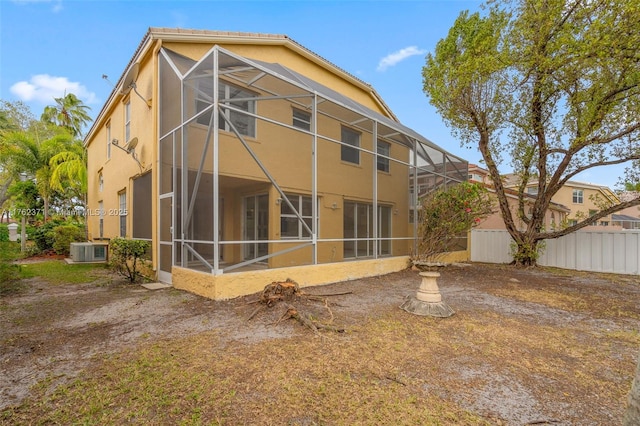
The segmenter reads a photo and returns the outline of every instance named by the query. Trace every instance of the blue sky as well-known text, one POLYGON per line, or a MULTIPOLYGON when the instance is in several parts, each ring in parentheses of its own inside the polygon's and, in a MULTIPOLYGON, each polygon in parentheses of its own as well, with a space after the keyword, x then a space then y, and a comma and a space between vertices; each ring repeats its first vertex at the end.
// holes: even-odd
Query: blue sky
MULTIPOLYGON (((0 99, 8 101, 23 100, 38 117, 46 106, 54 103, 53 98, 72 92, 92 108, 91 116, 97 115, 116 82, 149 27, 167 27, 284 34, 373 86, 401 121, 448 151, 474 163, 479 163, 481 157, 476 148, 461 148, 423 94, 421 71, 427 53, 433 51, 437 42, 446 35, 459 13, 464 10, 478 11, 482 2, 477 0, 369 1, 239 1, 97 0, 0 0, 0 99)), ((618 177, 600 173, 596 179, 587 174, 580 176, 580 180, 614 187, 618 177)), ((507 164, 500 171, 509 172, 507 164)))

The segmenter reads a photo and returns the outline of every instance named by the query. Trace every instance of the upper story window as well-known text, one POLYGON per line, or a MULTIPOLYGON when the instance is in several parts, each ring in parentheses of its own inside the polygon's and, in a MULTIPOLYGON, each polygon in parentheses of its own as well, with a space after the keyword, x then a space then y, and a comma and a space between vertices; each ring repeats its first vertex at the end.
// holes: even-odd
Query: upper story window
POLYGON ((310 131, 311 127, 311 114, 305 111, 294 108, 292 115, 292 125, 297 128, 299 128, 303 130, 310 131))
POLYGON ((390 150, 391 144, 380 140, 377 143, 377 153, 379 154, 377 158, 377 170, 389 173, 390 169, 390 162, 388 158, 382 157, 383 156, 390 157, 390 150))
POLYGON ((360 147, 360 134, 346 127, 342 127, 341 135, 341 139, 343 143, 348 145, 341 145, 341 160, 349 163, 359 164, 359 157, 360 151, 356 148, 352 147, 360 147))
POLYGON ((125 110, 125 143, 128 143, 130 139, 131 133, 131 106, 130 101, 127 101, 124 106, 125 110))
POLYGON ((106 126, 106 158, 110 160, 111 154, 111 140, 112 142, 111 133, 111 126, 110 121, 106 126))
POLYGON ((538 187, 534 186, 530 186, 528 187, 527 188, 527 194, 537 196, 538 194, 538 187))
MULTIPOLYGON (((218 98, 220 103, 241 111, 253 114, 256 112, 255 93, 243 89, 220 80, 218 90, 218 98)), ((255 137, 256 133, 256 121, 254 117, 238 111, 222 108, 224 115, 219 113, 219 129, 226 131, 232 132, 232 126, 225 120, 224 116, 230 121, 240 134, 251 137, 255 137)), ((213 79, 204 79, 198 82, 198 89, 196 97, 196 112, 200 112, 212 104, 212 99, 205 99, 205 93, 212 93, 213 79)), ((196 119, 197 123, 208 126, 211 120, 211 111, 201 115, 196 119)))
POLYGON ((582 204, 583 202, 583 190, 581 189, 574 189, 573 192, 573 203, 578 204, 582 204))
POLYGON ((101 173, 99 173, 98 178, 99 188, 99 192, 102 192, 104 187, 104 181, 103 174, 101 173))

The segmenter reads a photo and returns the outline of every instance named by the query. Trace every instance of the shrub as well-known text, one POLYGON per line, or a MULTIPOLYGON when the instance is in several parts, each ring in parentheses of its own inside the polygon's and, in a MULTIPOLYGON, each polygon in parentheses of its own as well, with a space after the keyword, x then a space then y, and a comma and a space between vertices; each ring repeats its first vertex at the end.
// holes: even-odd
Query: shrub
POLYGON ((84 229, 76 225, 70 224, 68 225, 62 225, 58 226, 53 229, 54 241, 52 247, 57 254, 63 254, 68 256, 70 251, 70 244, 73 242, 78 242, 85 241, 85 234, 84 229))
POLYGON ((138 269, 140 265, 139 262, 143 262, 143 259, 150 245, 148 241, 135 240, 117 237, 110 241, 109 245, 110 255, 110 265, 116 272, 128 279, 129 283, 135 283, 141 275, 138 269))
POLYGON ((29 234, 29 238, 33 240, 40 251, 47 251, 52 250, 55 242, 55 235, 54 230, 55 228, 64 224, 64 220, 56 219, 45 222, 42 226, 40 226, 34 229, 33 234, 29 234))
POLYGON ((418 253, 414 256, 414 260, 432 260, 438 256, 449 251, 457 238, 471 229, 492 213, 493 200, 489 192, 482 185, 466 182, 462 182, 442 189, 438 189, 430 193, 421 199, 418 220, 418 232, 419 238, 418 253))
POLYGON ((0 242, 8 242, 9 240, 9 234, 8 225, 4 223, 0 223, 0 242))

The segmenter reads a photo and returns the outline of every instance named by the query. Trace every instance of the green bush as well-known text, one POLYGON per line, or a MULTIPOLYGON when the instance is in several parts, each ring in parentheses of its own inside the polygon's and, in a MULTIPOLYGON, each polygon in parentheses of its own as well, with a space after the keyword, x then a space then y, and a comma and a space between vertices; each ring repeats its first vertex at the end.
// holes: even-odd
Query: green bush
POLYGON ((47 251, 52 250, 55 242, 55 236, 54 229, 59 226, 65 224, 64 220, 56 219, 49 221, 38 227, 34 229, 33 234, 29 234, 29 239, 32 239, 36 244, 39 250, 43 252, 47 251))
POLYGON ((73 242, 78 242, 85 241, 85 235, 84 228, 81 228, 77 225, 70 224, 66 225, 61 225, 53 228, 54 242, 52 247, 57 254, 63 254, 68 256, 70 252, 70 244, 73 242))
POLYGON ((9 240, 9 236, 8 225, 4 223, 0 223, 0 242, 8 242, 9 240))
POLYGON ((413 256, 414 260, 433 260, 454 248, 456 239, 465 234, 492 213, 494 202, 492 195, 482 185, 469 182, 463 182, 437 189, 423 197, 420 201, 421 208, 418 215, 418 233, 419 239, 418 252, 413 256))
POLYGON ((128 279, 130 283, 135 283, 141 276, 138 269, 150 245, 148 241, 127 239, 125 238, 116 237, 109 242, 109 255, 111 267, 118 273, 128 279))

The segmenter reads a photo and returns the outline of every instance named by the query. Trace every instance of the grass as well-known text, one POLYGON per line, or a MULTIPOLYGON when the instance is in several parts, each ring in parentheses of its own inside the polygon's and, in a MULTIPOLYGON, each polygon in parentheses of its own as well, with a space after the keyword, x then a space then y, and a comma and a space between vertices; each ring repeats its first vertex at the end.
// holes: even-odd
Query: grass
POLYGON ((19 291, 22 287, 19 281, 18 281, 20 277, 19 268, 11 262, 19 258, 20 252, 20 247, 18 243, 12 242, 0 242, 0 295, 12 293, 19 291))
POLYGON ((69 264, 60 260, 47 261, 20 265, 20 274, 21 278, 28 278, 39 277, 53 284, 79 284, 93 282, 96 278, 95 272, 105 268, 106 266, 102 264, 69 264))
POLYGON ((10 425, 27 421, 42 424, 106 424, 139 423, 199 425, 252 424, 366 425, 379 424, 410 425, 478 425, 501 424, 499 420, 463 409, 459 402, 475 388, 491 389, 493 376, 510 377, 516 383, 532 377, 554 384, 553 393, 577 401, 597 389, 601 405, 624 403, 629 384, 627 380, 610 380, 621 364, 605 355, 614 345, 638 346, 637 334, 590 335, 593 340, 584 340, 574 327, 542 326, 492 313, 481 317, 460 313, 446 321, 406 316, 403 312, 391 311, 351 328, 346 334, 317 336, 308 333, 299 338, 273 340, 250 344, 224 340, 215 330, 187 338, 143 343, 140 349, 105 357, 96 370, 88 371, 69 384, 60 386, 51 394, 46 382, 36 389, 32 399, 20 406, 4 412, 0 419, 10 425), (457 374, 459 368, 472 373, 468 379, 457 374))

